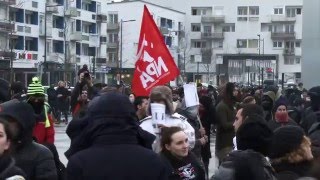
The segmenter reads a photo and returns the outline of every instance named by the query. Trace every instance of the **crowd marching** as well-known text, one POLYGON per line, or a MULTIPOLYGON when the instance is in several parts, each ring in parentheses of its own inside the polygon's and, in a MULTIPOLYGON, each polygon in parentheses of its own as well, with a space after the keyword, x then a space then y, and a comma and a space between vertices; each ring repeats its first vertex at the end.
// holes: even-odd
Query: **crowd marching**
POLYGON ((319 179, 320 149, 320 86, 306 90, 301 83, 297 88, 280 89, 274 86, 258 87, 243 87, 233 83, 227 83, 217 88, 210 85, 206 88, 200 83, 195 85, 198 104, 190 106, 190 101, 186 87, 155 86, 151 91, 149 96, 134 96, 129 87, 94 84, 89 72, 84 68, 79 73, 79 81, 70 92, 62 81, 58 83, 58 87, 51 86, 45 91, 38 77, 34 77, 26 89, 20 82, 13 83, 8 90, 6 86, 1 86, 0 123, 0 179, 109 179, 138 179, 203 180, 207 179, 222 180, 272 180, 319 179), (68 158, 67 168, 60 161, 54 142, 55 138, 55 125, 62 122, 68 125, 66 132, 72 143, 64 155, 68 158), (209 177, 209 161, 212 155, 218 159, 218 166, 213 176, 209 177), (163 106, 162 123, 154 123, 160 112, 158 108, 163 106), (215 143, 215 154, 211 153, 210 143, 215 143))

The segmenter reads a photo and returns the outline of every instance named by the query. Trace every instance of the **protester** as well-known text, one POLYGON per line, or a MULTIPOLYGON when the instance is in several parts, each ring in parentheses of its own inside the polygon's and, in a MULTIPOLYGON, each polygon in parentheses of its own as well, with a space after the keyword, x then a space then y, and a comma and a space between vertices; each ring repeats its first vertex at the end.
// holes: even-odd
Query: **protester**
POLYGON ((58 115, 57 119, 59 124, 60 122, 61 124, 61 115, 63 115, 65 119, 63 121, 66 123, 64 124, 68 124, 68 118, 69 104, 68 95, 69 97, 69 92, 67 88, 65 86, 65 82, 61 81, 59 81, 57 91, 56 89, 57 97, 58 115))
MULTIPOLYGON (((254 115, 258 115, 262 117, 263 117, 263 109, 259 106, 255 104, 249 104, 245 105, 237 111, 237 113, 233 125, 236 133, 239 128, 245 121, 247 117, 254 115)), ((235 150, 237 150, 236 135, 233 139, 234 149, 235 150)))
POLYGON ((21 168, 26 174, 28 179, 36 179, 57 180, 57 174, 55 164, 52 153, 44 146, 37 143, 33 141, 32 134, 33 128, 36 122, 32 106, 25 102, 20 102, 17 100, 12 100, 7 102, 0 105, 0 117, 9 123, 9 127, 12 133, 12 155, 16 162, 17 167, 21 168))
POLYGON ((145 96, 139 96, 135 98, 134 103, 133 103, 135 108, 137 117, 138 117, 138 121, 139 121, 147 117, 147 110, 149 103, 148 101, 149 97, 145 96))
POLYGON ((236 136, 238 146, 238 150, 232 152, 228 155, 215 174, 212 180, 277 180, 274 176, 274 172, 267 158, 265 157, 269 155, 270 142, 272 142, 273 132, 268 128, 267 124, 263 118, 259 115, 253 114, 254 115, 249 115, 237 131, 236 136))
POLYGON ((277 128, 282 126, 291 125, 298 126, 298 124, 296 122, 289 118, 289 116, 287 110, 287 105, 285 101, 279 99, 279 101, 277 101, 273 111, 274 116, 273 120, 271 120, 268 122, 269 128, 273 130, 277 129, 277 128))
POLYGON ((211 157, 210 140, 210 135, 212 127, 212 125, 214 125, 216 121, 216 115, 215 108, 213 104, 213 100, 208 96, 203 96, 199 98, 200 105, 199 108, 199 115, 201 122, 202 125, 205 131, 205 134, 208 138, 206 142, 201 148, 201 155, 207 175, 208 178, 209 168, 209 162, 211 157))
POLYGON ((311 150, 311 144, 309 139, 304 135, 304 131, 298 126, 292 126, 284 126, 279 128, 274 131, 274 136, 272 142, 270 154, 270 158, 272 163, 272 165, 276 172, 276 176, 278 180, 299 179, 297 178, 301 177, 309 176, 310 171, 312 167, 312 163, 313 157, 311 150))
POLYGON ((49 104, 52 111, 52 115, 53 114, 56 119, 57 117, 57 111, 56 113, 57 107, 57 95, 56 91, 54 87, 54 84, 51 84, 49 88, 47 89, 48 101, 49 104))
POLYGON ((37 77, 34 77, 28 87, 27 94, 27 102, 32 106, 35 113, 36 121, 36 123, 33 132, 33 136, 38 143, 42 144, 46 143, 53 144, 54 142, 54 138, 55 134, 53 122, 52 118, 50 114, 48 114, 48 108, 46 104, 45 103, 45 97, 44 88, 37 77))
POLYGON ((264 110, 264 112, 265 120, 268 121, 273 120, 272 110, 273 110, 275 102, 276 95, 275 94, 273 91, 269 91, 265 93, 262 97, 261 104, 264 110))
POLYGON ((132 104, 133 104, 135 100, 135 96, 132 92, 129 96, 129 99, 132 104))
POLYGON ((178 127, 163 127, 161 130, 161 149, 162 149, 160 154, 162 159, 164 163, 167 167, 169 173, 169 180, 186 179, 205 180, 205 172, 197 158, 189 151, 189 147, 188 136, 184 133, 182 128, 178 127))
POLYGON ((245 104, 256 104, 256 101, 254 97, 252 96, 247 96, 247 97, 243 99, 242 103, 245 104))
POLYGON ((238 91, 235 91, 235 85, 232 83, 227 83, 224 88, 222 92, 222 101, 218 104, 216 108, 217 116, 217 121, 216 128, 217 126, 216 141, 216 147, 215 145, 216 153, 217 157, 220 163, 232 149, 233 145, 232 140, 234 136, 234 131, 233 124, 235 116, 235 95, 238 91))
POLYGON ((0 119, 0 179, 17 179, 22 180, 26 179, 26 176, 24 172, 19 168, 15 165, 15 161, 11 156, 10 148, 12 141, 12 133, 9 128, 9 123, 1 118, 0 119))
POLYGON ((9 92, 10 90, 9 91, 10 88, 9 87, 10 83, 5 80, 1 78, 0 79, 0 103, 5 102, 11 99, 11 97, 9 92))
POLYGON ((88 98, 88 92, 86 86, 82 89, 82 92, 80 96, 79 95, 78 100, 75 106, 73 106, 73 109, 71 109, 73 119, 78 119, 84 117, 86 113, 88 105, 90 101, 88 98))
POLYGON ((16 99, 20 101, 22 101, 26 100, 26 89, 23 83, 19 81, 15 82, 14 81, 11 85, 10 90, 11 95, 11 99, 16 99))
POLYGON ((317 86, 310 89, 308 94, 309 94, 311 102, 311 106, 305 110, 305 112, 301 122, 301 126, 307 134, 313 124, 317 122, 320 122, 320 86, 317 86))
MULTIPOLYGON (((167 174, 165 166, 161 162, 160 158, 153 152, 145 147, 150 147, 155 137, 148 133, 148 139, 145 133, 138 125, 135 119, 135 111, 127 96, 117 93, 107 93, 91 101, 91 104, 88 109, 87 123, 80 134, 78 134, 79 140, 76 144, 71 144, 70 148, 76 149, 76 151, 71 150, 70 158, 67 168, 67 180, 80 179, 110 180, 117 179, 121 180, 130 179, 145 179, 152 180, 167 179, 167 174), (76 145, 79 147, 72 147, 76 145)), ((72 120, 69 126, 75 125, 72 120)))
MULTIPOLYGON (((166 109, 165 123, 160 125, 161 126, 165 126, 169 127, 174 126, 183 127, 183 129, 187 134, 189 139, 189 143, 192 149, 194 147, 195 143, 195 132, 192 126, 188 123, 187 118, 184 117, 179 114, 174 112, 172 101, 172 93, 171 89, 165 86, 155 86, 151 91, 148 110, 148 115, 151 115, 151 103, 157 103, 164 104, 166 109)), ((140 123, 141 128, 158 137, 153 145, 153 147, 154 151, 159 152, 160 152, 160 144, 159 140, 160 136, 156 133, 156 129, 153 127, 152 116, 148 116, 147 118, 143 119, 140 123)))

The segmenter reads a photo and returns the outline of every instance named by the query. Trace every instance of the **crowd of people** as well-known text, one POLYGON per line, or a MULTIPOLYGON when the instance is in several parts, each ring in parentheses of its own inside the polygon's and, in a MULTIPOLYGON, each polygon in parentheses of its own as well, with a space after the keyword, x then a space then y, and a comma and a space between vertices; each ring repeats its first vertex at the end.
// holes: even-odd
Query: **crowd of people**
POLYGON ((300 84, 297 88, 283 89, 276 87, 241 87, 234 83, 227 83, 217 89, 210 85, 207 88, 197 83, 198 105, 189 106, 184 87, 157 86, 152 89, 149 96, 136 96, 123 86, 110 86, 94 85, 89 72, 85 68, 78 73, 79 81, 71 92, 66 88, 66 84, 62 81, 58 83, 58 87, 51 86, 46 92, 39 79, 35 76, 26 89, 20 82, 13 83, 8 91, 11 98, 2 98, 0 106, 0 179, 12 178, 17 179, 112 179, 199 180, 213 179, 218 180, 293 180, 301 178, 320 178, 318 171, 320 160, 320 86, 312 88, 308 91, 300 84), (55 144, 55 125, 63 122, 68 124, 66 132, 71 141, 70 148, 64 153, 68 160, 67 168, 60 161, 55 144), (165 107, 162 124, 155 124, 151 104, 159 104, 165 107), (213 154, 218 159, 218 166, 213 176, 209 178, 209 164, 213 154), (211 143, 215 143, 215 155, 211 151, 211 143))

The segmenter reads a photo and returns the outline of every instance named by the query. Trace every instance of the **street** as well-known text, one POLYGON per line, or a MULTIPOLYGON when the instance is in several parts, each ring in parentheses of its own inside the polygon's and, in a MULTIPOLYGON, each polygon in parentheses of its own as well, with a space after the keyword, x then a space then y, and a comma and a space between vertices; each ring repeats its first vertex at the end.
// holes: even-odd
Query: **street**
MULTIPOLYGON (((55 125, 55 133, 56 131, 55 138, 55 144, 57 148, 61 162, 66 165, 67 165, 67 161, 68 162, 64 154, 65 151, 69 148, 70 144, 70 140, 68 136, 66 134, 66 128, 67 126, 63 123, 62 123, 58 125, 55 125)), ((214 158, 211 158, 209 168, 209 177, 211 177, 216 169, 217 165, 217 161, 214 154, 216 153, 214 152, 215 146, 215 138, 214 135, 211 139, 212 144, 211 142, 212 157, 214 158)))

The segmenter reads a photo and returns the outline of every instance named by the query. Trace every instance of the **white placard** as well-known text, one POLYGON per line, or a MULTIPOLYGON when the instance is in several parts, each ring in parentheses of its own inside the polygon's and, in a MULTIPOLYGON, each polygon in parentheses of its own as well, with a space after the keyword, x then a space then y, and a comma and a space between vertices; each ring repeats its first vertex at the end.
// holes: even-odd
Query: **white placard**
POLYGON ((199 100, 197 92, 197 88, 196 88, 195 84, 185 84, 184 86, 183 84, 184 90, 184 95, 185 99, 186 107, 190 107, 194 106, 199 105, 199 100))
POLYGON ((165 123, 165 112, 166 106, 163 104, 155 103, 151 103, 151 110, 152 118, 152 122, 154 129, 155 133, 158 133, 159 131, 158 125, 160 124, 164 125, 165 123))

